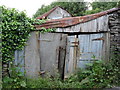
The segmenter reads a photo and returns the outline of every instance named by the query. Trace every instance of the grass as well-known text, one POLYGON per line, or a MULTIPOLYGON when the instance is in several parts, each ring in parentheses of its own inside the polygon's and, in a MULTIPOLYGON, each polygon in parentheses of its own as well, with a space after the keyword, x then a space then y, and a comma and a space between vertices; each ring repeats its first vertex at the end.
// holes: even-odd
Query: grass
POLYGON ((117 68, 112 65, 112 63, 107 64, 102 61, 99 60, 99 61, 92 63, 94 64, 89 64, 86 69, 82 70, 84 69, 78 69, 76 73, 68 78, 69 79, 61 80, 59 77, 59 73, 55 78, 51 78, 48 76, 44 78, 40 77, 39 77, 35 79, 26 78, 19 73, 15 73, 19 75, 15 75, 15 77, 9 78, 11 77, 4 78, 3 81, 3 88, 110 88, 115 86, 119 86, 120 85, 120 81, 119 77, 120 71, 118 67, 117 68))

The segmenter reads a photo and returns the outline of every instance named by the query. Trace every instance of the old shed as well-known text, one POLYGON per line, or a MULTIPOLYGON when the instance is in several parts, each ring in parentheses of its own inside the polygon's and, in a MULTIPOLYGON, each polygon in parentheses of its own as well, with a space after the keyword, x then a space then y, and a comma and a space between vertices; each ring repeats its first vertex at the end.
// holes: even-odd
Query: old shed
POLYGON ((92 63, 93 61, 100 60, 109 60, 110 40, 110 36, 111 36, 110 32, 109 23, 109 17, 114 14, 113 13, 118 11, 120 8, 114 8, 109 10, 94 14, 84 16, 76 17, 70 17, 71 15, 66 11, 58 7, 57 8, 50 11, 49 12, 54 12, 49 15, 48 15, 48 11, 47 14, 48 16, 44 16, 46 15, 46 13, 36 19, 41 19, 44 17, 52 19, 50 20, 41 25, 35 25, 35 26, 39 31, 42 27, 49 28, 56 28, 56 30, 53 34, 53 32, 49 33, 40 33, 37 31, 31 32, 31 36, 28 41, 26 46, 25 46, 24 50, 15 52, 15 62, 16 66, 19 62, 21 66, 21 71, 26 71, 26 76, 36 77, 43 74, 43 75, 47 73, 50 75, 54 76, 58 70, 59 74, 60 72, 61 78, 65 78, 72 74, 78 68, 85 68, 87 63, 92 63), (63 10, 62 15, 59 11, 63 10), (59 14, 58 16, 55 14, 59 14))
POLYGON ((42 15, 41 14, 38 18, 37 16, 37 19, 58 19, 68 17, 72 17, 72 15, 70 13, 59 6, 56 6, 56 7, 47 12, 42 15))

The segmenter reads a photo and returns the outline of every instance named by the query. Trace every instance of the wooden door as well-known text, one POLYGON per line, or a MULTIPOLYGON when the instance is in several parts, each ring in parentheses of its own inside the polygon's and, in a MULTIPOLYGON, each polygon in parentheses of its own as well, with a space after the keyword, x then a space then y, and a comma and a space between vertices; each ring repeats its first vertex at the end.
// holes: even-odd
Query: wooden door
POLYGON ((104 41, 103 33, 100 33, 96 34, 86 34, 78 35, 79 41, 80 54, 79 52, 80 56, 79 59, 77 62, 77 66, 81 68, 85 68, 87 63, 91 63, 95 60, 101 60, 103 56, 103 46, 104 48, 103 44, 104 45, 103 41, 104 41))
POLYGON ((54 76, 59 69, 59 73, 63 76, 60 77, 63 77, 64 63, 66 52, 65 54, 66 50, 66 44, 67 36, 66 34, 54 33, 41 33, 40 36, 40 68, 41 72, 50 73, 48 74, 54 76))
POLYGON ((68 36, 67 39, 67 47, 66 54, 65 67, 65 78, 67 78, 72 74, 73 74, 77 66, 77 61, 78 53, 76 52, 80 51, 78 49, 78 40, 77 35, 71 35, 73 36, 68 36))

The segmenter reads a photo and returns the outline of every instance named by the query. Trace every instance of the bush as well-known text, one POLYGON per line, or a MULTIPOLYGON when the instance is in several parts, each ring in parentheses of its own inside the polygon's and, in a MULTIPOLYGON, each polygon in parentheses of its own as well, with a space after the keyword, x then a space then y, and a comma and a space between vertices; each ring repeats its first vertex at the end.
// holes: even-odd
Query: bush
POLYGON ((23 73, 19 71, 21 70, 20 69, 16 67, 17 68, 14 67, 12 68, 10 69, 12 69, 11 76, 12 77, 6 76, 3 78, 3 86, 2 84, 3 88, 25 88, 26 86, 26 78, 25 78, 23 73))
POLYGON ((18 75, 15 76, 19 76, 19 79, 18 77, 13 79, 8 78, 8 77, 4 79, 4 82, 3 87, 7 88, 5 87, 12 88, 10 87, 17 88, 109 88, 117 85, 119 80, 118 79, 117 80, 118 76, 117 74, 118 70, 116 72, 116 68, 114 68, 114 67, 110 62, 107 64, 102 61, 99 60, 99 61, 94 62, 93 64, 89 64, 87 68, 85 69, 78 69, 77 73, 76 73, 68 78, 69 79, 63 80, 62 80, 58 77, 52 78, 48 77, 44 78, 40 77, 35 79, 30 79, 30 78, 25 79, 24 76, 22 76, 19 72, 17 73, 21 75, 20 76, 18 75))
POLYGON ((105 87, 109 88, 119 83, 115 82, 116 80, 116 78, 118 78, 116 70, 114 66, 109 62, 107 64, 102 61, 96 61, 98 62, 94 62, 92 66, 89 67, 85 70, 80 70, 77 75, 78 75, 78 78, 80 82, 84 82, 82 81, 86 82, 82 84, 83 89, 84 87, 89 88, 107 88, 105 87))
MULTIPOLYGON (((25 79, 24 75, 20 72, 19 73, 18 67, 14 67, 14 63, 13 65, 14 59, 14 54, 15 50, 19 50, 24 49, 22 48, 26 45, 26 41, 27 41, 31 31, 35 30, 37 29, 35 29, 33 24, 40 24, 45 22, 45 20, 40 20, 32 19, 28 17, 27 17, 26 13, 22 11, 23 12, 20 12, 17 10, 13 8, 9 9, 11 8, 7 8, 4 6, 0 6, 0 10, 2 10, 2 14, 1 14, 0 18, 2 21, 1 23, 0 21, 0 25, 2 32, 2 51, 1 49, 2 55, 2 63, 4 67, 4 64, 8 66, 2 69, 6 69, 4 70, 3 74, 6 73, 5 71, 7 71, 7 72, 8 73, 3 76, 4 77, 3 82, 3 88, 17 88, 26 87, 26 81, 23 79, 25 79)), ((49 32, 54 30, 52 29, 48 29, 42 28, 41 32, 49 32)))

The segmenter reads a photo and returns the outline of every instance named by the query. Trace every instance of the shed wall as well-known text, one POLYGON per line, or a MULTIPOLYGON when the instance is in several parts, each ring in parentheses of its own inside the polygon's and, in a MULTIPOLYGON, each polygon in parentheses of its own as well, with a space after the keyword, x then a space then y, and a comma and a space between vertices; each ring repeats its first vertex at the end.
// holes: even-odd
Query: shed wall
POLYGON ((39 75, 43 75, 48 73, 50 75, 55 76, 57 72, 59 72, 61 76, 61 78, 67 77, 74 73, 77 67, 78 68, 82 68, 82 66, 85 66, 85 62, 84 59, 87 60, 91 60, 93 54, 95 57, 95 59, 101 59, 105 56, 103 55, 107 55, 109 47, 108 41, 109 41, 108 35, 107 34, 109 33, 87 34, 71 35, 59 33, 47 33, 43 34, 38 32, 32 32, 31 35, 30 39, 28 40, 27 45, 24 50, 26 51, 17 51, 15 52, 20 52, 15 54, 15 61, 18 65, 19 62, 21 66, 22 64, 22 69, 21 67, 22 73, 25 69, 26 73, 25 75, 31 77, 38 77, 39 75), (24 55, 21 57, 25 57, 23 59, 19 58, 22 56, 20 55, 24 55), (95 40, 95 41, 93 40, 94 38, 95 40), (78 61, 80 60, 81 62, 78 61))
POLYGON ((71 17, 71 15, 66 11, 59 7, 57 8, 51 13, 47 16, 47 19, 58 19, 67 17, 71 17))
MULTIPOLYGON (((95 54, 97 54, 96 57, 99 56, 101 56, 97 59, 101 59, 102 57, 103 56, 105 60, 109 59, 109 55, 110 39, 111 36, 111 47, 115 45, 117 45, 117 49, 119 49, 119 23, 112 23, 114 22, 113 18, 116 20, 120 20, 118 19, 119 15, 118 17, 117 15, 117 19, 113 17, 111 15, 107 15, 103 16, 91 21, 84 23, 78 24, 74 26, 63 28, 57 28, 57 31, 55 32, 61 32, 63 33, 58 33, 42 35, 41 33, 41 35, 34 32, 31 35, 31 37, 29 41, 27 42, 28 46, 25 47, 25 69, 27 70, 27 74, 26 75, 36 76, 40 76, 38 75, 41 74, 41 70, 44 69, 44 70, 49 72, 50 70, 50 74, 53 75, 53 73, 55 73, 53 69, 57 68, 62 75, 64 70, 64 76, 68 76, 71 74, 75 71, 77 65, 81 67, 83 65, 80 65, 78 60, 83 56, 79 54, 83 51, 81 51, 83 48, 88 49, 86 48, 90 46, 87 44, 91 44, 90 43, 86 41, 91 38, 92 39, 101 39, 101 41, 100 42, 96 41, 96 43, 93 43, 93 49, 92 49, 95 54), (109 22, 112 27, 110 26, 108 27, 108 16, 110 19, 111 17, 113 21, 111 21, 109 22), (67 33, 65 36, 64 32, 67 32, 68 34, 72 32, 74 35, 67 36, 67 33), (80 36, 86 35, 87 32, 87 36, 85 36, 85 38, 84 38, 80 36), (63 36, 67 38, 67 42, 65 38, 63 40, 63 36), (56 63, 55 67, 56 68, 52 67, 54 63, 55 65, 56 63), (42 62, 41 60, 42 56, 44 58, 42 62), (65 47, 65 42, 68 45, 66 46, 65 47), (61 50, 61 45, 64 48, 62 49, 61 50), (78 43, 79 40, 79 44, 79 45, 74 43, 78 43), (64 65, 64 59, 65 61, 65 68, 64 65), (74 33, 75 32, 80 32, 78 33, 74 33), (110 31, 111 29, 111 33, 110 35, 110 31), (113 31, 117 30, 116 31, 116 32, 113 31), (86 37, 87 40, 85 40, 86 37), (115 41, 117 40, 118 42, 115 41), (51 59, 49 58, 52 57, 51 59), (83 44, 82 42, 83 40, 83 44)), ((87 53, 86 56, 89 56, 87 53)), ((85 57, 84 55, 83 58, 85 57)))
POLYGON ((57 28, 56 32, 102 32, 109 31, 108 26, 108 15, 104 15, 106 16, 102 16, 96 19, 83 23, 82 23, 72 26, 64 28, 57 28))

